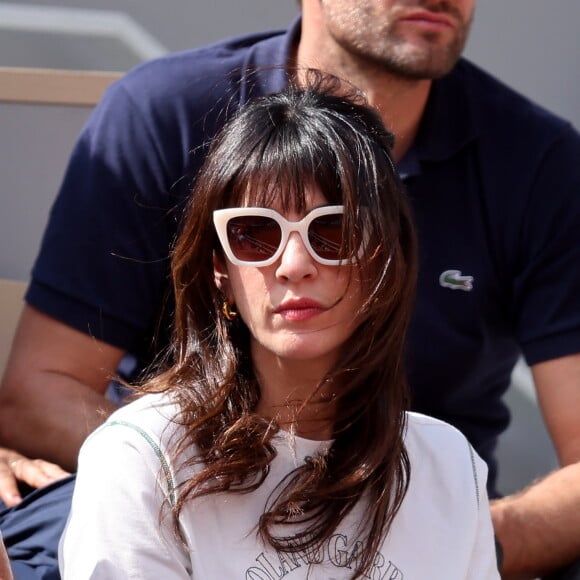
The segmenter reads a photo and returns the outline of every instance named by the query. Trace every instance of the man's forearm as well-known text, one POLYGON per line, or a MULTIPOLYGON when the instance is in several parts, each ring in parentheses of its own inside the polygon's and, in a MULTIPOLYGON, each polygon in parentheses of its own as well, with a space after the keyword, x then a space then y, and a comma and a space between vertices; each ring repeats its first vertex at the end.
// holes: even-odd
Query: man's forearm
POLYGON ((41 458, 55 463, 70 471, 76 470, 78 452, 87 435, 100 425, 115 408, 103 395, 71 378, 48 373, 42 377, 43 387, 34 389, 34 396, 28 396, 24 387, 17 397, 5 399, 0 406, 0 445, 12 448, 31 458, 41 458))
POLYGON ((115 373, 125 352, 120 348, 98 340, 49 316, 29 305, 25 305, 14 338, 11 352, 0 388, 0 446, 12 448, 33 459, 43 459, 57 464, 69 471, 76 470, 78 452, 87 435, 109 415, 114 407, 105 397, 107 387, 115 373))
POLYGON ((495 532, 503 549, 502 577, 511 580, 537 577, 552 571, 571 562, 580 557, 580 462, 558 470, 538 481, 520 493, 492 502, 492 515, 495 532))

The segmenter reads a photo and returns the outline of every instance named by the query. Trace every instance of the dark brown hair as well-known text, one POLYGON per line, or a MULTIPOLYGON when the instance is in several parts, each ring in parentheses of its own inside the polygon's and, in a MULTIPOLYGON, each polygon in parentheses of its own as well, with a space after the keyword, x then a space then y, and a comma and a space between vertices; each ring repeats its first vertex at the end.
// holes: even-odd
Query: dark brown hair
POLYGON ((311 71, 300 87, 292 86, 280 93, 252 100, 228 123, 214 141, 197 181, 172 256, 172 278, 176 304, 172 344, 165 370, 145 384, 146 391, 169 391, 181 407, 179 422, 186 428, 174 456, 195 445, 199 453, 190 462, 202 467, 180 490, 174 513, 177 518, 185 502, 207 494, 221 492, 246 493, 258 488, 268 474, 268 467, 276 452, 272 442, 278 426, 254 413, 261 394, 249 353, 248 331, 243 322, 229 323, 221 314, 222 298, 213 281, 212 253, 221 251, 212 222, 213 210, 239 205, 251 191, 251 204, 268 206, 274 198, 284 208, 304 209, 306 186, 317 185, 329 203, 345 204, 345 237, 350 255, 356 255, 355 233, 364 230, 370 238, 365 255, 358 262, 366 298, 359 314, 362 321, 344 348, 338 364, 321 381, 339 381, 332 447, 329 455, 309 458, 304 465, 294 470, 279 486, 256 526, 262 538, 279 551, 296 552, 316 547, 331 535, 364 494, 366 503, 357 541, 361 541, 353 578, 369 570, 405 494, 411 470, 403 441, 408 395, 404 366, 404 340, 413 301, 416 270, 415 239, 406 197, 389 155, 393 141, 377 114, 354 89, 333 78, 311 71), (274 527, 289 530, 286 535, 273 534, 274 527), (299 532, 283 525, 301 523, 299 532))

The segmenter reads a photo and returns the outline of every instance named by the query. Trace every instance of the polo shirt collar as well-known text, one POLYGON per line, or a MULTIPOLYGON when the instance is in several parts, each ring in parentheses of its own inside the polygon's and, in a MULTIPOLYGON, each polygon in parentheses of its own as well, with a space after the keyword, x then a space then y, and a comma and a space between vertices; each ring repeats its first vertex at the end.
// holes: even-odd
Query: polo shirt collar
POLYGON ((474 118, 474 112, 472 108, 473 98, 470 94, 469 72, 462 58, 449 74, 433 82, 424 114, 413 146, 414 154, 419 161, 443 161, 450 158, 477 137, 477 130, 474 118))
POLYGON ((281 91, 287 86, 288 82, 286 68, 289 64, 294 47, 298 44, 301 30, 301 17, 299 16, 294 21, 287 31, 278 33, 255 44, 249 52, 244 62, 240 90, 240 102, 245 103, 251 97, 257 97, 281 91))

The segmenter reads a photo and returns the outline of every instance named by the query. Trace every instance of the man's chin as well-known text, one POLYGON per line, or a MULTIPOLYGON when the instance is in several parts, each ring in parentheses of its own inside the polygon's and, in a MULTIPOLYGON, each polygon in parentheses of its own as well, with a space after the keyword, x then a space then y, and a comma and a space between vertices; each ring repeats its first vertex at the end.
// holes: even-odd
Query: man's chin
POLYGON ((461 56, 454 51, 452 54, 447 51, 435 51, 431 48, 430 50, 421 50, 409 51, 405 54, 401 54, 392 59, 384 64, 388 72, 399 77, 410 80, 416 80, 437 79, 449 73, 453 68, 461 56))

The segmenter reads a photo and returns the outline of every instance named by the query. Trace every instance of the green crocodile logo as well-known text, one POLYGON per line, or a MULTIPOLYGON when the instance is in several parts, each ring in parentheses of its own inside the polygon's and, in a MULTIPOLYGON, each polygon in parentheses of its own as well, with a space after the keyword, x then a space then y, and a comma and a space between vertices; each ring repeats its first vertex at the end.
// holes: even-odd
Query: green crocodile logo
POLYGON ((462 275, 461 270, 447 270, 442 272, 439 278, 439 282, 442 287, 449 288, 455 290, 471 291, 473 288, 473 276, 462 275))

